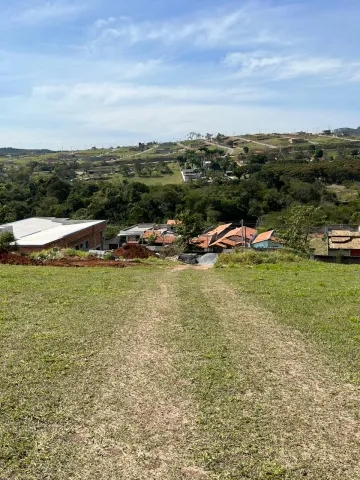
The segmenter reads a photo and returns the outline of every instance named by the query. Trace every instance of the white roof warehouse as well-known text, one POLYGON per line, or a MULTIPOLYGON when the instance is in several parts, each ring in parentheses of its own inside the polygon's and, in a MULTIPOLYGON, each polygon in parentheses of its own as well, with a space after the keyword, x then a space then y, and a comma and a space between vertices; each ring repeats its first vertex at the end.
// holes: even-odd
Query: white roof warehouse
POLYGON ((103 242, 103 233, 106 227, 106 221, 100 220, 71 220, 67 218, 43 217, 36 217, 0 225, 0 233, 7 231, 12 232, 16 240, 16 244, 20 251, 24 253, 29 253, 57 246, 63 248, 74 248, 85 251, 92 249, 101 249, 103 242))

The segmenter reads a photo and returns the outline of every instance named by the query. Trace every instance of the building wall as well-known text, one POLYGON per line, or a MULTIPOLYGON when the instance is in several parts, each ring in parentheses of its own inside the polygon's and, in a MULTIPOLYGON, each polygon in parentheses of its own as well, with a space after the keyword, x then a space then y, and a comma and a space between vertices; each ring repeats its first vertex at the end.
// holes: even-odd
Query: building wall
POLYGON ((274 249, 283 248, 283 245, 273 241, 268 240, 261 242, 250 245, 255 249, 274 249))
POLYGON ((328 252, 328 256, 335 257, 340 256, 344 256, 349 257, 350 255, 350 249, 330 249, 329 247, 328 252))
POLYGON ((81 244, 83 244, 83 248, 80 250, 86 251, 93 249, 102 248, 103 242, 103 233, 106 228, 106 222, 85 229, 63 238, 55 242, 40 246, 19 247, 19 252, 26 254, 56 247, 63 248, 75 248, 81 244), (86 248, 86 241, 90 242, 86 248))

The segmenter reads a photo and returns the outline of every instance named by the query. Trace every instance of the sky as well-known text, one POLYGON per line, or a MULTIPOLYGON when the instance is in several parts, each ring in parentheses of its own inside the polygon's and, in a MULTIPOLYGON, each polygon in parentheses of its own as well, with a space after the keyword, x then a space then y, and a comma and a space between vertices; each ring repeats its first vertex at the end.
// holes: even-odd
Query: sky
POLYGON ((356 0, 260 0, 256 1, 174 0, 65 0, 0 0, 2 12, 0 19, 0 145, 29 148, 73 149, 134 144, 141 141, 163 141, 183 139, 190 132, 236 134, 267 132, 317 131, 328 128, 360 126, 360 32, 356 23, 360 16, 360 2, 356 0))

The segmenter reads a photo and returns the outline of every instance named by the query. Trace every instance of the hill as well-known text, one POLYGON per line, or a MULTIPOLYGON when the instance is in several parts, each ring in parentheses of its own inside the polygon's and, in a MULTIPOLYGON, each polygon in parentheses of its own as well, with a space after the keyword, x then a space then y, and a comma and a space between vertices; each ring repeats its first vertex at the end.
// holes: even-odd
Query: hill
POLYGON ((281 265, 204 270, 181 267, 137 267, 129 269, 58 269, 42 267, 0 266, 0 353, 2 362, 0 417, 0 477, 9 479, 70 478, 107 480, 111 478, 144 480, 149 478, 166 480, 247 478, 276 479, 326 478, 351 480, 359 477, 359 375, 360 359, 358 345, 360 312, 357 306, 360 268, 305 262, 299 265, 281 265))
POLYGON ((341 128, 335 129, 333 132, 336 134, 346 135, 355 136, 360 136, 360 127, 356 128, 343 127, 341 128))

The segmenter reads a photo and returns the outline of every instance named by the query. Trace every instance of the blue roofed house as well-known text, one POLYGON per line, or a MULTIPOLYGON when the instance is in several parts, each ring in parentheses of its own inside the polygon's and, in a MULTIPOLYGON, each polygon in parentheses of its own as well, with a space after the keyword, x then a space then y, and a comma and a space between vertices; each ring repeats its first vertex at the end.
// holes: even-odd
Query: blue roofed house
POLYGON ((253 239, 251 243, 251 247, 255 249, 276 249, 283 248, 284 246, 282 242, 275 236, 275 234, 274 230, 271 230, 266 232, 259 234, 253 239))

